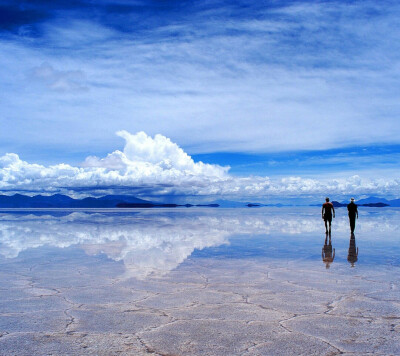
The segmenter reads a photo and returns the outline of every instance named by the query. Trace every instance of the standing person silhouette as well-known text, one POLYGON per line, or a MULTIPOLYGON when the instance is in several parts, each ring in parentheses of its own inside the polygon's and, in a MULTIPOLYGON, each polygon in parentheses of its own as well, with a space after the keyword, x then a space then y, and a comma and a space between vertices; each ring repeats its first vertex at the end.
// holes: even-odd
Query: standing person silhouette
POLYGON ((328 222, 329 224, 329 234, 331 231, 331 227, 332 217, 335 218, 335 212, 333 204, 330 202, 328 196, 325 200, 327 201, 322 205, 322 209, 321 214, 322 212, 322 218, 324 221, 326 230, 326 234, 328 234, 328 222))
POLYGON ((351 201, 347 206, 348 213, 350 226, 351 233, 353 234, 355 229, 355 223, 356 217, 358 220, 358 211, 357 206, 354 202, 354 198, 351 198, 351 201))

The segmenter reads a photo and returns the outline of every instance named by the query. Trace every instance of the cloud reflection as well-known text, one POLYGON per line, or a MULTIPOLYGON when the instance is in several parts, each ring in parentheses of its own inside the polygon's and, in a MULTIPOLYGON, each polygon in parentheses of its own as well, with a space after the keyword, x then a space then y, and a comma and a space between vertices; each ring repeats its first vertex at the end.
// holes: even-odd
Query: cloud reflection
POLYGON ((220 228, 216 219, 199 216, 189 216, 185 215, 179 218, 175 215, 164 214, 147 216, 147 214, 129 215, 74 212, 65 216, 45 216, 6 214, 0 214, 0 254, 8 258, 15 258, 24 250, 46 246, 65 248, 78 244, 89 256, 103 253, 115 261, 123 261, 127 270, 127 274, 139 278, 143 278, 151 274, 162 274, 175 268, 187 258, 194 250, 226 243, 231 232, 220 228))
MULTIPOLYGON (((318 214, 314 214, 314 208, 310 208, 304 215, 292 214, 289 209, 264 210, 240 209, 213 209, 177 211, 164 211, 156 210, 124 213, 116 212, 79 212, 38 215, 31 213, 0 213, 0 254, 6 258, 16 258, 22 251, 47 246, 61 248, 76 246, 81 248, 89 255, 104 254, 116 261, 123 261, 126 268, 126 277, 134 277, 143 279, 150 275, 162 275, 174 269, 193 253, 195 249, 201 250, 205 248, 229 244, 230 238, 240 235, 251 235, 314 234, 323 230, 323 225, 318 214)), ((376 231, 378 224, 380 232, 389 232, 399 228, 398 211, 388 210, 386 215, 363 217, 359 229, 367 239, 367 231, 376 231)), ((334 233, 348 235, 348 219, 339 213, 333 224, 334 233)))

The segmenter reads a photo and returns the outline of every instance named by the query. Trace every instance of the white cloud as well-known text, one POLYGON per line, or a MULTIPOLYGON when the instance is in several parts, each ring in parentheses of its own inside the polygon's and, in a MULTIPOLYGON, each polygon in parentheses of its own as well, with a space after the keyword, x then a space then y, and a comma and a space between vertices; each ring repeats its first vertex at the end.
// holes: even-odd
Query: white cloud
POLYGON ((0 189, 16 190, 20 189, 52 191, 62 188, 69 188, 105 186, 144 186, 148 189, 156 189, 157 185, 167 186, 165 193, 169 193, 175 190, 185 194, 190 190, 195 195, 197 187, 201 187, 214 182, 221 182, 230 178, 227 174, 229 167, 207 164, 200 162, 196 163, 177 145, 162 135, 156 135, 153 139, 142 132, 132 135, 125 131, 121 131, 117 133, 126 140, 124 151, 115 151, 102 159, 92 156, 88 157, 81 167, 74 167, 67 164, 59 164, 51 166, 44 166, 36 164, 31 164, 20 159, 18 155, 10 153, 0 157, 0 189))
POLYGON ((237 177, 229 174, 229 167, 222 167, 218 165, 196 162, 176 144, 162 134, 151 137, 143 132, 132 134, 121 130, 117 134, 125 139, 124 151, 115 150, 104 158, 89 156, 80 167, 73 166, 63 163, 50 166, 29 163, 20 159, 18 155, 10 153, 0 157, 0 189, 4 191, 59 192, 71 192, 75 194, 83 189, 87 195, 99 194, 99 187, 109 194, 121 187, 131 194, 143 197, 147 197, 175 195, 203 197, 209 199, 216 197, 243 199, 274 200, 280 197, 307 197, 311 199, 329 194, 339 195, 385 194, 392 196, 400 196, 400 178, 365 178, 356 175, 349 177, 315 179, 289 176, 284 178, 274 179, 259 176, 237 177))
POLYGON ((179 174, 221 178, 225 177, 229 167, 222 167, 215 165, 205 164, 201 162, 195 163, 192 158, 177 145, 168 138, 162 135, 158 134, 153 138, 142 132, 133 135, 124 130, 117 132, 117 135, 125 139, 126 143, 123 152, 115 151, 102 160, 92 156, 87 158, 83 164, 84 167, 101 167, 109 169, 120 168, 124 168, 129 172, 140 174, 136 171, 141 170, 144 175, 162 174, 166 172, 171 172, 175 175, 179 174))

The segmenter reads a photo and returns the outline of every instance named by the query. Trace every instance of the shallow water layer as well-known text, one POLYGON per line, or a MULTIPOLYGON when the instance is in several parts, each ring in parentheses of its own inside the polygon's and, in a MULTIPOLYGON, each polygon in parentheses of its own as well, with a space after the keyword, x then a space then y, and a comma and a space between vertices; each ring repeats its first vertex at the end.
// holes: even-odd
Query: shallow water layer
POLYGON ((143 354, 174 355, 296 355, 372 354, 393 355, 400 353, 400 298, 399 294, 400 237, 400 209, 361 208, 355 234, 351 236, 345 210, 338 208, 330 236, 325 235, 319 207, 275 207, 239 209, 203 208, 196 209, 58 210, 0 210, 0 355, 80 354, 85 355, 143 354))

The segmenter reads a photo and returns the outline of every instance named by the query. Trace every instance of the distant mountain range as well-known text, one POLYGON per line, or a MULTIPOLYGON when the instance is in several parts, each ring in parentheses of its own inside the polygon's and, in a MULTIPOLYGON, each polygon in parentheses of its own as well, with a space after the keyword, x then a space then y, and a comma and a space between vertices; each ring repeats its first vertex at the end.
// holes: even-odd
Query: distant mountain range
MULTIPOLYGON (((355 202, 355 203, 359 205, 368 204, 384 203, 385 204, 391 205, 390 203, 396 201, 390 201, 384 198, 380 198, 372 196, 364 199, 361 199, 355 202)), ((350 202, 345 201, 342 203, 346 203, 348 204, 350 202)), ((400 201, 400 199, 397 200, 400 201)))
POLYGON ((0 195, 0 208, 114 208, 120 203, 143 204, 151 204, 152 202, 140 199, 132 196, 114 195, 109 195, 98 198, 89 197, 81 199, 75 199, 65 195, 57 194, 49 196, 40 195, 32 196, 32 197, 20 194, 16 194, 11 196, 4 195, 0 195))
MULTIPOLYGON (((44 195, 28 196, 19 194, 15 194, 10 196, 6 195, 0 195, 0 208, 118 208, 129 208, 178 207, 211 207, 234 208, 252 207, 253 208, 267 206, 286 206, 281 204, 266 204, 250 202, 241 202, 225 200, 217 200, 201 204, 180 204, 162 203, 145 200, 133 196, 125 195, 108 195, 97 198, 89 197, 81 199, 75 199, 66 195, 58 194, 48 196, 44 195)), ((370 197, 356 202, 358 206, 367 206, 382 207, 387 206, 400 207, 400 199, 389 200, 382 198, 370 197)), ((347 206, 347 201, 342 202, 332 201, 335 207, 347 206)), ((316 206, 321 204, 312 204, 316 206)))
MULTIPOLYGON (((361 204, 357 203, 358 206, 371 207, 386 207, 391 205, 385 203, 379 202, 376 203, 367 203, 361 204)), ((348 207, 346 206, 350 203, 341 203, 336 201, 332 201, 333 206, 336 207, 348 207)))
POLYGON ((265 206, 264 204, 254 203, 249 203, 219 200, 213 202, 201 204, 178 204, 162 203, 145 200, 133 196, 123 195, 109 195, 98 198, 89 197, 81 199, 75 199, 66 195, 58 194, 48 196, 44 195, 28 196, 19 194, 15 194, 10 196, 6 195, 0 195, 0 208, 117 208, 134 208, 173 207, 247 207, 254 207, 265 206))
MULTIPOLYGON (((388 206, 395 207, 400 207, 400 199, 388 200, 384 198, 374 197, 373 196, 367 198, 356 201, 355 202, 358 206, 375 207, 384 207, 388 206)), ((346 201, 340 202, 334 201, 332 202, 335 207, 343 207, 348 205, 350 201, 346 201)))
POLYGON ((212 204, 216 204, 220 207, 227 208, 238 208, 247 206, 248 207, 258 207, 267 206, 267 205, 259 203, 249 202, 241 202, 225 200, 216 200, 209 203, 212 204))

